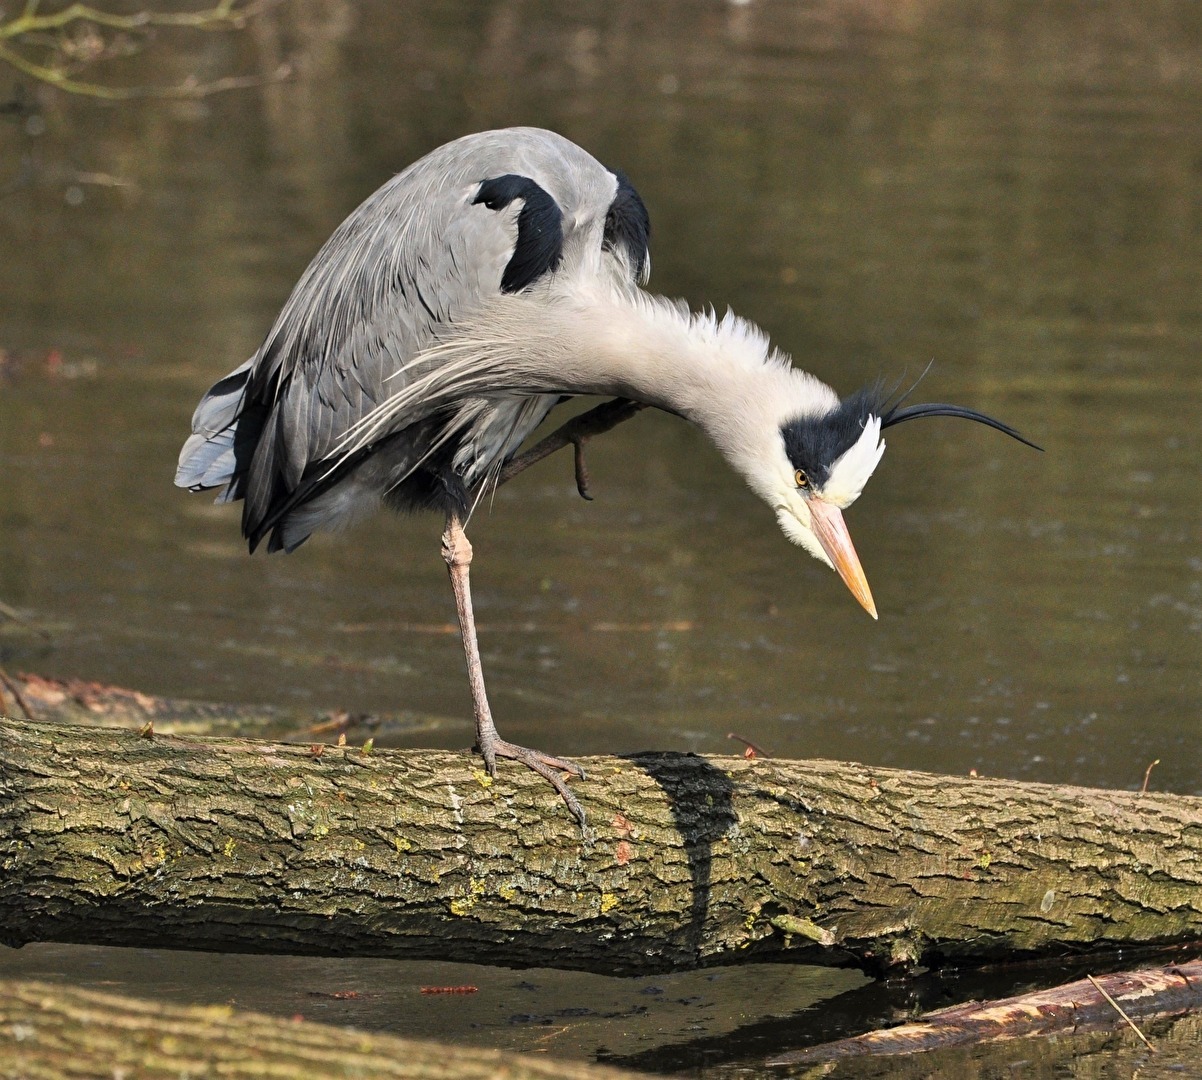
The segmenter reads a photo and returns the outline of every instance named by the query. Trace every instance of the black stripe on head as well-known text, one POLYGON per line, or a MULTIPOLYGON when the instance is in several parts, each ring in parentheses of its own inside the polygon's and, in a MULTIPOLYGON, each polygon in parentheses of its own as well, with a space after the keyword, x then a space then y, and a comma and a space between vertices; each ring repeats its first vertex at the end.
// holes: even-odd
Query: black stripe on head
POLYGON ((906 394, 896 397, 878 381, 846 397, 830 412, 815 416, 800 417, 786 422, 781 429, 787 455, 794 468, 805 471, 812 487, 820 491, 829 478, 831 465, 859 439, 870 416, 880 417, 882 429, 913 419, 937 416, 962 418, 989 426, 1037 450, 1041 449, 1010 426, 985 414, 966 407, 941 403, 926 403, 903 407, 906 394))
POLYGON ((482 182, 472 204, 483 203, 489 210, 498 211, 504 209, 515 199, 521 199, 523 204, 517 218, 518 234, 514 251, 502 275, 501 284, 502 293, 519 292, 547 273, 555 270, 562 260, 563 246, 562 211, 552 196, 532 179, 514 174, 506 174, 482 182))
POLYGON ((820 492, 829 478, 831 466, 860 439, 869 416, 880 414, 884 396, 880 384, 873 384, 848 396, 827 413, 800 417, 785 422, 781 429, 787 455, 793 467, 805 473, 812 488, 820 492))
POLYGON ((618 183, 617 191, 607 211, 604 228, 603 250, 612 252, 621 247, 626 255, 637 279, 645 283, 650 270, 649 255, 650 223, 649 214, 643 201, 624 173, 614 170, 618 183))

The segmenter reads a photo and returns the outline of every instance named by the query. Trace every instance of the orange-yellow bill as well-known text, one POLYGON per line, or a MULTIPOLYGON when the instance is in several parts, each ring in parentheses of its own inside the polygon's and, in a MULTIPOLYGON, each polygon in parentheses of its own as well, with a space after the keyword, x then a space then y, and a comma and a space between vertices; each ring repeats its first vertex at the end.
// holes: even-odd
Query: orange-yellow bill
POLYGON ((834 567, 857 600, 875 620, 878 616, 870 589, 839 508, 819 498, 812 498, 807 505, 811 514, 813 531, 834 567))

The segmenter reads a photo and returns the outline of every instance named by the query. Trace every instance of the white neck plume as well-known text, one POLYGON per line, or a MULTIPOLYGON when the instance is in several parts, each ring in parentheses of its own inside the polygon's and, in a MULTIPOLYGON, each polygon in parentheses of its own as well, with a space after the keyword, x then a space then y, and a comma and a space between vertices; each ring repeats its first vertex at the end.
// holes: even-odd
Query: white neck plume
POLYGON ((406 365, 407 383, 349 432, 347 449, 353 449, 459 401, 499 394, 593 394, 626 397, 675 413, 697 424, 755 489, 772 502, 764 486, 766 465, 788 468, 779 432, 785 418, 824 412, 839 403, 833 390, 811 375, 795 369, 756 326, 729 313, 721 319, 636 290, 600 284, 565 286, 496 299, 474 317, 455 325, 453 334, 406 365))

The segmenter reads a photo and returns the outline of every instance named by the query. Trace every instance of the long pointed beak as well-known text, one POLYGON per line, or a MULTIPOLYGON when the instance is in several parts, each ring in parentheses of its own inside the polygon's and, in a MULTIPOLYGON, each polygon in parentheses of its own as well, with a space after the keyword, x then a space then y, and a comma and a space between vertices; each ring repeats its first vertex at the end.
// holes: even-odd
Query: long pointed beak
POLYGON ((814 533, 834 567, 857 600, 874 619, 878 618, 876 607, 866 578, 839 508, 818 498, 811 498, 808 503, 814 533))

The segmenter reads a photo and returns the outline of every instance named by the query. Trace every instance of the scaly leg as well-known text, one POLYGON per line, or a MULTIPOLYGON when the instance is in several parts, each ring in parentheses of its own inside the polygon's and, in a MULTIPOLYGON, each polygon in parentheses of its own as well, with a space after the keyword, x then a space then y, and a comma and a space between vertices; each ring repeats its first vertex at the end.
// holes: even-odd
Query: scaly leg
POLYGON ((586 500, 592 500, 587 469, 584 457, 584 444, 592 437, 605 432, 635 415, 646 406, 626 399, 615 399, 603 403, 569 420, 525 452, 510 460, 500 471, 497 481, 498 487, 529 467, 567 445, 574 446, 575 477, 579 494, 586 500))
POLYGON ((558 792, 583 829, 587 826, 584 810, 560 773, 566 772, 584 778, 584 771, 572 762, 513 744, 501 739, 494 724, 487 698, 475 627, 469 581, 469 570, 472 557, 472 549, 457 513, 448 514, 446 529, 442 538, 442 555, 448 566, 466 658, 476 724, 477 745, 490 775, 496 777, 496 759, 500 757, 518 761, 548 780, 558 792))

